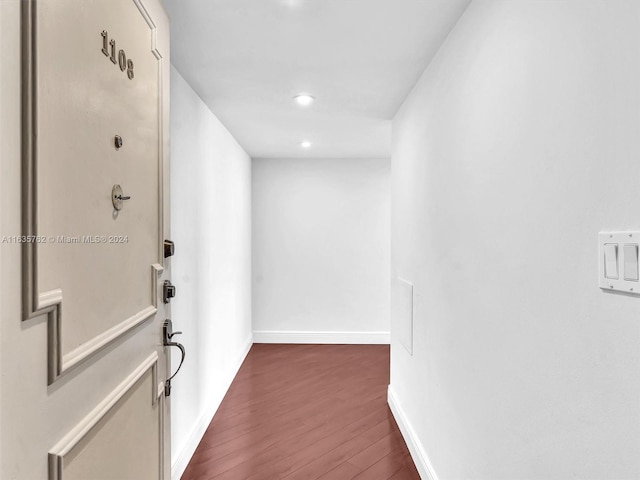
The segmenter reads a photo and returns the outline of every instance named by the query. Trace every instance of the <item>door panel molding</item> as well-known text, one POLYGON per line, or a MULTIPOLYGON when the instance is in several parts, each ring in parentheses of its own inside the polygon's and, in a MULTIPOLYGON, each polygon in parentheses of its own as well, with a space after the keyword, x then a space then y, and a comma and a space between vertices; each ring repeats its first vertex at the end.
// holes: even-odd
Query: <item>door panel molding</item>
MULTIPOLYGON (((158 110, 157 141, 157 172, 158 210, 157 261, 151 265, 151 288, 149 305, 66 353, 62 351, 63 292, 60 288, 38 292, 38 243, 34 241, 22 242, 22 316, 23 322, 46 314, 48 333, 48 381, 51 385, 62 375, 81 364, 107 346, 123 338, 125 334, 153 317, 157 313, 158 281, 164 270, 163 239, 164 234, 163 189, 163 116, 162 112, 163 90, 162 74, 163 70, 163 57, 156 47, 157 29, 141 0, 132 0, 150 29, 150 50, 157 61, 158 110)), ((38 148, 37 131, 38 111, 37 64, 37 0, 26 0, 21 2, 22 78, 22 196, 21 214, 22 218, 22 236, 33 239, 38 238, 38 148)))
MULTIPOLYGON (((151 397, 151 407, 158 405, 158 424, 160 440, 158 446, 159 451, 160 465, 164 465, 164 414, 164 384, 158 380, 158 363, 159 357, 156 351, 148 357, 130 374, 101 402, 60 440, 49 452, 49 480, 64 480, 64 474, 65 461, 78 445, 91 433, 95 430, 101 420, 116 408, 126 394, 134 390, 146 373, 151 371, 152 386, 151 397)), ((164 479, 163 468, 160 468, 160 480, 164 479)))

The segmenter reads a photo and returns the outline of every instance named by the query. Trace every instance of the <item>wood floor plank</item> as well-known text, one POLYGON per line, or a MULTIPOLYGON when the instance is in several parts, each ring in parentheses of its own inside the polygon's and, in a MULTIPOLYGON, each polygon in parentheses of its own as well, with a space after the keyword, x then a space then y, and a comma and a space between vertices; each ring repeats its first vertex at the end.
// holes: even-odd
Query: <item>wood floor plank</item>
POLYGON ((386 435, 376 442, 349 459, 349 462, 359 467, 363 470, 368 468, 382 458, 395 451, 402 448, 404 441, 395 431, 396 434, 391 433, 386 435))
POLYGON ((182 480, 322 480, 356 478, 410 480, 419 478, 397 426, 387 406, 386 392, 389 381, 389 347, 384 345, 267 345, 256 344, 252 348, 184 473, 182 480))
POLYGON ((403 467, 397 472, 391 476, 388 480, 411 480, 415 479, 419 475, 415 466, 412 462, 410 458, 409 458, 403 467))
POLYGON ((398 473, 404 467, 408 453, 406 453, 398 449, 385 456, 359 474, 353 477, 354 480, 388 479, 398 473))
POLYGON ((347 462, 344 462, 339 465, 331 470, 320 476, 315 479, 318 480, 347 480, 351 479, 357 475, 361 470, 347 462))
POLYGON ((395 422, 388 417, 386 419, 356 437, 352 438, 326 453, 319 455, 313 460, 301 468, 294 471, 283 479, 309 480, 317 478, 331 470, 356 454, 367 448, 381 438, 392 432, 396 429, 395 422))
POLYGON ((368 429, 382 413, 373 411, 367 414, 364 409, 360 409, 358 413, 338 416, 323 424, 312 429, 307 432, 296 437, 284 440, 273 449, 266 450, 251 458, 248 463, 259 466, 253 474, 248 476, 244 472, 241 477, 237 472, 251 470, 245 464, 220 476, 220 480, 242 478, 246 480, 256 480, 262 478, 283 478, 293 470, 302 466, 309 462, 314 458, 342 443, 345 437, 350 437, 368 429))

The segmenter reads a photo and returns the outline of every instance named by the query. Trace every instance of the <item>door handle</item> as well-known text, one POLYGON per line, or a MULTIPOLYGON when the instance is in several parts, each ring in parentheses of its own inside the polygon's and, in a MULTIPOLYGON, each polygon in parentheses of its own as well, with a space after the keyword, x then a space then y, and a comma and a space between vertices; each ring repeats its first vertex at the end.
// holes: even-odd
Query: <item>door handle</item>
POLYGON ((171 381, 177 374, 180 370, 183 364, 186 355, 186 351, 184 347, 181 343, 172 341, 172 337, 176 335, 182 334, 182 332, 180 331, 173 332, 172 327, 172 322, 170 319, 166 319, 163 324, 163 345, 166 347, 174 347, 178 348, 181 352, 181 359, 178 367, 174 373, 165 381, 165 388, 164 390, 165 396, 169 396, 171 392, 171 381))

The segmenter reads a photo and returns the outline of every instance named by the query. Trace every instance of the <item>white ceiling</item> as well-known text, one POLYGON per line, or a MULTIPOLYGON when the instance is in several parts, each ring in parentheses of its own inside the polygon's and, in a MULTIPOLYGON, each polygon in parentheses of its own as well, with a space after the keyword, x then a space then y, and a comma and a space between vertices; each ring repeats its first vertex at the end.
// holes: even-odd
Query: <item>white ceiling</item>
POLYGON ((390 121, 407 95, 471 0, 163 0, 171 19, 172 63, 209 107, 252 157, 390 157, 390 121), (313 107, 301 108, 291 100, 299 92, 311 93, 317 99, 313 107), (303 139, 312 142, 311 148, 302 150, 300 143, 303 139))

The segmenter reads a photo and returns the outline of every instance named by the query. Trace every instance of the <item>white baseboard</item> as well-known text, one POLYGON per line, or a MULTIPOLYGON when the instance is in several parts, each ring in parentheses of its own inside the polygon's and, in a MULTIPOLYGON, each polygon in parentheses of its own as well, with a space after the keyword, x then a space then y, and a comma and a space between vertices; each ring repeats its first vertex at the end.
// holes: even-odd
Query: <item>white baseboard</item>
POLYGON ((415 465, 420 475, 421 479, 426 480, 438 480, 432 465, 424 449, 415 432, 411 426, 390 385, 388 386, 388 402, 389 406, 408 448, 415 465))
POLYGON ((185 445, 172 466, 171 471, 171 480, 180 480, 194 453, 229 388, 253 344, 253 337, 249 336, 244 345, 236 360, 228 372, 223 385, 220 386, 218 397, 210 400, 209 408, 203 413, 193 429, 185 445))
POLYGON ((253 334, 254 343, 272 343, 295 344, 390 344, 390 332, 354 332, 310 331, 254 331, 253 334))

